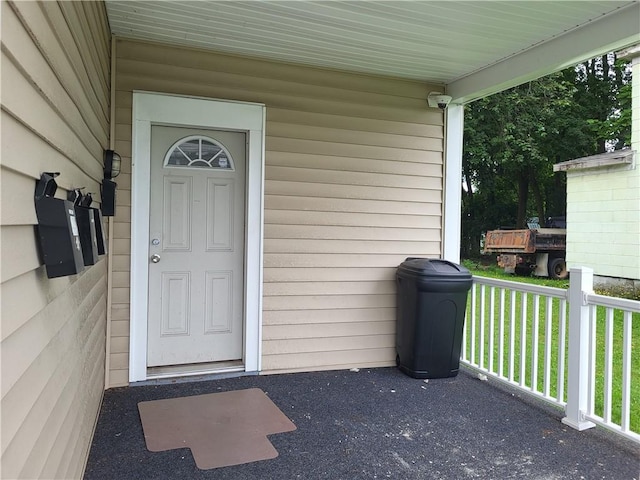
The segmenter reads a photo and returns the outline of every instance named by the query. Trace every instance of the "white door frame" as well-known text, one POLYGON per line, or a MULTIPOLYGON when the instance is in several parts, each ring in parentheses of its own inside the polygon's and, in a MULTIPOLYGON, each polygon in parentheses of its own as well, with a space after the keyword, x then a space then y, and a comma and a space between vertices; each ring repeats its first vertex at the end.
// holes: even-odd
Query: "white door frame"
POLYGON ((149 257, 150 173, 151 124, 226 129, 246 132, 248 144, 247 160, 245 256, 244 329, 243 359, 245 371, 261 371, 263 226, 265 106, 260 104, 134 91, 133 99, 131 199, 131 268, 129 382, 147 381, 148 265, 149 257))

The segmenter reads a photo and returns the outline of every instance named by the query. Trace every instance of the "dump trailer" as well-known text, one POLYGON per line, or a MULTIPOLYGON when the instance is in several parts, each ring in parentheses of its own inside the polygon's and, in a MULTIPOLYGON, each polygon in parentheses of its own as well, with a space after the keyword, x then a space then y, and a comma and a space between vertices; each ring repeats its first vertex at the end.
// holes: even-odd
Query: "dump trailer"
POLYGON ((495 230, 486 232, 484 253, 497 253, 498 265, 508 273, 514 273, 520 275, 532 275, 560 279, 567 278, 568 274, 565 261, 566 249, 566 229, 554 228, 537 228, 533 229, 507 230, 495 230))

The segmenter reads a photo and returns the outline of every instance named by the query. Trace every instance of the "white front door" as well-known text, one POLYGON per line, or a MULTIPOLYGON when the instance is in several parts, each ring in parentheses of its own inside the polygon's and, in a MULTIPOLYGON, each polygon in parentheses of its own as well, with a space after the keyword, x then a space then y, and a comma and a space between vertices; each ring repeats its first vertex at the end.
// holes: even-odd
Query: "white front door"
MULTIPOLYGON (((265 106, 259 104, 136 91, 133 95, 132 123, 131 220, 131 255, 129 381, 134 382, 165 376, 177 376, 220 371, 260 371, 261 367, 264 151, 265 106), (245 150, 229 146, 229 155, 236 161, 236 149, 246 153, 246 164, 241 166, 245 180, 237 179, 238 164, 234 163, 234 174, 218 162, 207 174, 204 168, 165 167, 163 154, 155 155, 152 163, 152 130, 165 125, 176 129, 175 141, 191 136, 208 137, 227 148, 227 132, 238 132, 246 145, 245 150), (197 253, 197 242, 204 234, 205 250, 197 253), (220 206, 232 201, 234 214, 229 216, 229 209, 220 206), (216 227, 218 221, 234 227, 226 230, 216 227), (229 187, 222 184, 233 178, 233 192, 231 196, 229 187), (229 248, 234 248, 234 260, 229 260, 229 248), (158 263, 151 263, 152 255, 160 255, 158 263), (191 242, 192 259, 184 241, 191 242), (165 173, 167 177, 168 195, 165 195, 165 173), (170 224, 158 225, 166 217, 170 224), (227 266, 220 257, 230 261, 227 266), (191 216, 180 213, 189 210, 191 216), (169 237, 165 245, 163 235, 169 237), (223 358, 237 360, 230 363, 223 358), (157 348, 159 353, 148 353, 157 348)), ((162 148, 169 149, 175 144, 167 139, 162 148)))
POLYGON ((245 205, 245 179, 247 140, 245 132, 238 132, 153 125, 151 129, 149 249, 148 341, 147 366, 152 367, 241 360, 243 356, 245 205))

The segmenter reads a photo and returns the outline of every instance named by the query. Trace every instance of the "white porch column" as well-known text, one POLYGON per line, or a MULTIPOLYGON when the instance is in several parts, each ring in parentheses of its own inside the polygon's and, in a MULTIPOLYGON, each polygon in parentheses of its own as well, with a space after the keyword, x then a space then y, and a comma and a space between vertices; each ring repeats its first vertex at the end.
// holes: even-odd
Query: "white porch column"
POLYGON ((450 104, 445 112, 445 138, 444 173, 443 218, 443 246, 442 250, 443 258, 455 263, 460 263, 461 212, 462 159, 464 122, 464 105, 450 104))
MULTIPOLYGON (((640 152, 640 43, 634 46, 617 53, 618 58, 631 60, 632 78, 632 117, 631 148, 637 152, 640 152)), ((636 161, 638 160, 636 156, 636 161)))
POLYGON ((585 301, 584 294, 593 292, 593 269, 585 267, 579 267, 570 269, 569 306, 569 326, 567 395, 566 416, 562 419, 562 423, 581 431, 595 426, 595 424, 584 419, 584 413, 587 409, 588 403, 589 361, 589 335, 590 331, 589 308, 585 301))

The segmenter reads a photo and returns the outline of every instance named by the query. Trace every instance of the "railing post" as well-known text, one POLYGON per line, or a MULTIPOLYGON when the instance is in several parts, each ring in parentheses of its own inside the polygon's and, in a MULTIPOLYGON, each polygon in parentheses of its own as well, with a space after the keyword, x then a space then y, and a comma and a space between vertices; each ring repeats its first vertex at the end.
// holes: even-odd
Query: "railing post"
POLYGON ((590 336, 589 307, 586 302, 585 294, 593 292, 593 269, 585 267, 579 267, 570 269, 568 348, 568 370, 566 415, 561 422, 579 431, 594 427, 596 424, 584 419, 584 413, 588 407, 589 381, 589 348, 590 336))

